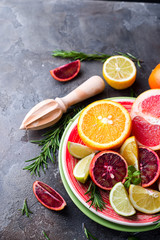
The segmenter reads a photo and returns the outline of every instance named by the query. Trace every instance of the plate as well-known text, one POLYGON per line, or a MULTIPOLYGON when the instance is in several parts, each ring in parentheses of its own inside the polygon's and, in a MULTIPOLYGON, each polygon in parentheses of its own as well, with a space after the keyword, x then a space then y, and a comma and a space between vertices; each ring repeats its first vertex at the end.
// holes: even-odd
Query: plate
MULTIPOLYGON (((150 226, 154 227, 153 222, 159 220, 159 216, 143 214, 144 213, 138 213, 131 217, 124 217, 120 216, 114 211, 110 205, 108 197, 110 192, 106 191, 101 191, 102 196, 106 203, 107 201, 106 209, 102 211, 98 210, 96 211, 95 207, 90 207, 90 203, 85 203, 89 199, 89 195, 85 195, 89 185, 89 180, 86 184, 82 184, 75 179, 73 175, 73 169, 78 160, 71 156, 68 151, 67 146, 68 141, 76 142, 79 143, 83 143, 79 137, 77 130, 77 123, 79 115, 78 113, 72 120, 67 127, 62 137, 59 152, 59 159, 61 175, 67 183, 67 189, 73 193, 71 197, 75 196, 73 201, 78 200, 78 206, 81 202, 80 207, 84 206, 88 211, 99 218, 111 223, 118 225, 122 225, 132 227, 143 227, 150 226)), ((122 98, 112 98, 108 99, 120 102, 129 112, 134 101, 134 98, 126 98, 128 97, 122 98)), ((65 185, 66 188, 66 184, 65 185)))

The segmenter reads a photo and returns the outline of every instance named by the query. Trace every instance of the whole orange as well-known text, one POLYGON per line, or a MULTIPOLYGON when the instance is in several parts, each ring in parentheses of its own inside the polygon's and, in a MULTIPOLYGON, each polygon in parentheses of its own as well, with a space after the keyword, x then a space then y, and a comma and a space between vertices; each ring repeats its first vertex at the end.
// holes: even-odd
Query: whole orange
POLYGON ((158 64, 152 71, 150 75, 148 80, 150 88, 153 89, 160 88, 160 64, 158 64))

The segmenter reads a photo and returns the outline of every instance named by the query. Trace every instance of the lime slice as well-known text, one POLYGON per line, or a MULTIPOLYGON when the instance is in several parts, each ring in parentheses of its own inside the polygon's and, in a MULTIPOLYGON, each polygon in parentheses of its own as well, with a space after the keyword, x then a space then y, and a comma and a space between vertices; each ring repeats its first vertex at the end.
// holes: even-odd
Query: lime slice
POLYGON ((88 147, 81 144, 68 141, 68 149, 70 154, 75 157, 79 159, 83 158, 87 156, 92 153, 96 153, 94 152, 96 151, 88 147))
POLYGON ((118 182, 118 183, 114 185, 110 192, 109 198, 110 202, 110 203, 112 207, 115 211, 116 212, 120 215, 125 216, 131 216, 135 214, 136 212, 131 203, 129 199, 128 194, 124 186, 121 182, 118 182))
POLYGON ((73 173, 74 177, 79 181, 82 183, 85 183, 89 175, 89 171, 90 163, 93 158, 95 154, 96 153, 93 153, 89 155, 79 161, 74 168, 73 173))

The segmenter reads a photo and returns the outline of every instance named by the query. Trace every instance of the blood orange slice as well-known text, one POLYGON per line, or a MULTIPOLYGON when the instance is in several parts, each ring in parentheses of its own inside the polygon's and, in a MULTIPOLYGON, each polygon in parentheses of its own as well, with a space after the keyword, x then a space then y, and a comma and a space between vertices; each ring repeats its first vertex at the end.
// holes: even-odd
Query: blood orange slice
POLYGON ((142 187, 146 187, 150 186, 158 179, 160 172, 160 160, 157 154, 152 150, 148 148, 144 147, 140 147, 139 150, 139 167, 141 174, 141 179, 142 187))
POLYGON ((70 63, 59 67, 53 70, 50 70, 50 74, 51 74, 53 78, 59 81, 68 81, 74 78, 75 77, 76 77, 80 70, 80 60, 76 60, 76 61, 70 63))
POLYGON ((33 191, 38 201, 43 205, 48 208, 52 210, 58 211, 63 209, 66 205, 66 203, 64 199, 63 199, 61 195, 52 188, 46 184, 42 182, 38 181, 35 181, 33 184, 33 191))
POLYGON ((160 107, 159 109, 160 103, 160 89, 153 89, 144 92, 138 96, 138 97, 133 104, 131 111, 132 125, 132 131, 133 135, 137 138, 138 144, 148 147, 154 150, 156 150, 160 149, 160 107))
POLYGON ((111 151, 107 150, 109 151, 104 151, 100 152, 97 154, 95 156, 92 160, 90 166, 90 175, 93 182, 99 187, 105 190, 111 190, 114 185, 118 182, 124 182, 128 172, 127 171, 127 164, 124 158, 119 154, 117 152, 111 151))

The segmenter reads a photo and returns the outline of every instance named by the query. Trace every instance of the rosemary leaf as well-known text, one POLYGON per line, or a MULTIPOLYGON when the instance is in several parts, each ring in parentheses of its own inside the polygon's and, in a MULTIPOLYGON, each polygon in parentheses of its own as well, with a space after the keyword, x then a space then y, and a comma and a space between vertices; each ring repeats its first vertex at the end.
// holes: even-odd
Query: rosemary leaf
POLYGON ((85 202, 91 202, 90 205, 90 207, 93 206, 96 208, 96 212, 98 208, 101 211, 105 209, 106 207, 105 208, 106 203, 104 202, 102 198, 99 190, 97 186, 91 181, 91 182, 88 188, 86 193, 85 194, 85 195, 88 194, 90 195, 90 198, 85 202))
POLYGON ((67 113, 63 115, 63 116, 60 121, 55 124, 51 129, 51 130, 47 132, 43 135, 41 140, 33 140, 30 142, 37 144, 39 145, 37 146, 41 146, 41 151, 39 155, 29 160, 24 161, 27 162, 33 162, 22 169, 30 171, 31 175, 34 174, 40 176, 40 170, 41 168, 45 174, 45 169, 49 168, 48 167, 48 160, 50 160, 53 164, 55 161, 56 157, 56 153, 59 148, 60 142, 60 140, 62 136, 64 131, 68 124, 72 119, 83 107, 78 107, 77 105, 77 107, 69 109, 67 113))
POLYGON ((87 239, 91 240, 91 239, 95 240, 99 240, 91 234, 85 226, 83 222, 82 226, 85 234, 87 238, 87 239))
MULTIPOLYGON (((57 50, 56 50, 52 52, 52 56, 55 57, 67 58, 75 60, 79 59, 81 61, 91 61, 91 60, 104 62, 107 59, 114 55, 110 55, 97 52, 94 54, 87 54, 82 52, 74 51, 57 50)), ((120 55, 122 55, 129 58, 137 64, 137 66, 141 67, 142 60, 136 58, 136 57, 129 53, 115 52, 118 53, 120 55)))
POLYGON ((28 215, 33 213, 29 210, 27 203, 27 199, 25 199, 23 205, 22 209, 18 209, 21 210, 22 215, 26 214, 27 218, 28 217, 30 216, 28 215))
POLYGON ((130 236, 129 235, 128 240, 138 240, 140 239, 134 236, 130 236))
POLYGON ((43 233, 46 239, 49 240, 50 240, 50 239, 45 232, 44 230, 43 233))
POLYGON ((160 228, 160 220, 153 222, 156 224, 154 228, 155 229, 160 228))

